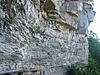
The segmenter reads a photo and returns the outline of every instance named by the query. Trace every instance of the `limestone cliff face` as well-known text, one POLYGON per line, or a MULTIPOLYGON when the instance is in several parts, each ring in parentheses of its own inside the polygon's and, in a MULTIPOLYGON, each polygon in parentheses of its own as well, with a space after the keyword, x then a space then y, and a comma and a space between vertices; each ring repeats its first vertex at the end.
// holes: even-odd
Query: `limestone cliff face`
POLYGON ((87 63, 88 61, 88 46, 87 35, 88 27, 91 21, 93 21, 93 20, 95 13, 93 10, 92 5, 87 3, 83 3, 83 1, 81 0, 32 0, 0 0, 0 74, 7 73, 12 73, 10 74, 13 75, 17 75, 21 73, 24 75, 62 75, 65 73, 68 66, 75 63, 87 63), (27 73, 30 72, 32 73, 27 73))

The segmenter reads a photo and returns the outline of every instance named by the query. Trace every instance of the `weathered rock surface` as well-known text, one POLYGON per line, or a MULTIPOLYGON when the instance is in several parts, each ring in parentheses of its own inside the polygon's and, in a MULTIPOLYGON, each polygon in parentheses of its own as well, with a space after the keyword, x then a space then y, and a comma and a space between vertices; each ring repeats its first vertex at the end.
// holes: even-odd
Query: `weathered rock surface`
POLYGON ((86 3, 83 4, 83 1, 79 0, 74 1, 68 0, 69 1, 61 0, 0 0, 0 74, 6 73, 10 73, 12 75, 22 75, 20 74, 27 75, 62 75, 66 72, 69 65, 76 63, 82 63, 86 64, 88 61, 88 43, 86 33, 87 32, 89 23, 94 20, 93 19, 95 14, 91 5, 86 3))
POLYGON ((82 33, 86 33, 87 35, 88 27, 90 24, 90 22, 92 22, 94 18, 95 14, 95 12, 94 12, 91 4, 84 3, 83 5, 83 9, 80 14, 79 19, 78 32, 82 33))

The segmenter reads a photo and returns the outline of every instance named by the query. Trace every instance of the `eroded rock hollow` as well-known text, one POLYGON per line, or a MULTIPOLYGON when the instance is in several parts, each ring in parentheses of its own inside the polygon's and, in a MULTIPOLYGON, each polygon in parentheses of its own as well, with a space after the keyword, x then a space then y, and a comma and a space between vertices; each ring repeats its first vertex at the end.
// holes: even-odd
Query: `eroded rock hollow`
POLYGON ((87 37, 88 27, 89 25, 93 20, 95 13, 93 10, 92 5, 83 1, 84 0, 0 0, 0 74, 3 74, 8 73, 5 75, 64 75, 66 72, 69 65, 76 63, 82 63, 86 64, 88 61, 88 44, 87 37))

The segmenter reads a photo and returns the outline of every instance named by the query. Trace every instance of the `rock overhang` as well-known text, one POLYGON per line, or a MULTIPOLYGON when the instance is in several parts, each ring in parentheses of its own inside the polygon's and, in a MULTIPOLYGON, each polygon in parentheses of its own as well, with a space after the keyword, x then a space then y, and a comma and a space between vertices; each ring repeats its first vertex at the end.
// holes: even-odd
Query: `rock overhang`
MULTIPOLYGON (((59 74, 57 75, 61 75, 66 72, 66 68, 63 68, 63 66, 73 64, 78 62, 81 63, 87 63, 88 61, 88 43, 86 35, 87 29, 90 22, 94 17, 94 13, 92 9, 88 13, 88 8, 89 6, 89 11, 91 5, 86 3, 84 5, 82 1, 73 1, 57 0, 51 0, 52 2, 55 6, 55 11, 54 9, 48 10, 48 12, 40 8, 40 4, 41 4, 40 0, 18 0, 9 3, 9 1, 5 2, 6 1, 1 0, 2 5, 1 3, 0 14, 0 61, 0 73, 15 72, 34 71, 38 71, 46 73, 49 75, 51 74, 53 75, 59 74), (55 73, 54 71, 56 71, 56 74, 55 73), (92 16, 89 15, 93 14, 92 15, 92 16), (79 32, 78 33, 78 34, 75 33, 79 32), (43 18, 45 17, 46 19, 43 18)), ((47 0, 41 0, 44 2, 47 0)))

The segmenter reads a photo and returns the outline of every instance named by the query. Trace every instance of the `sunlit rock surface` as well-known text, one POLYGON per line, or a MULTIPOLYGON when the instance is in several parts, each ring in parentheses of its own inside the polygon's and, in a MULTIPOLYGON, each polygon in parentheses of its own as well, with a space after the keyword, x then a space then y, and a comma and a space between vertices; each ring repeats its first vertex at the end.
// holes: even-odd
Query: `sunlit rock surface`
POLYGON ((95 14, 91 5, 86 3, 82 3, 84 2, 80 0, 73 1, 69 0, 0 0, 0 74, 3 74, 8 73, 11 75, 19 75, 23 74, 24 75, 64 75, 71 64, 78 63, 82 63, 87 64, 88 60, 88 48, 87 33, 90 22, 92 22, 95 14))
POLYGON ((95 15, 95 12, 94 12, 91 4, 84 3, 83 5, 83 9, 80 14, 79 19, 78 32, 81 33, 86 33, 87 35, 88 31, 88 27, 93 20, 95 15))

